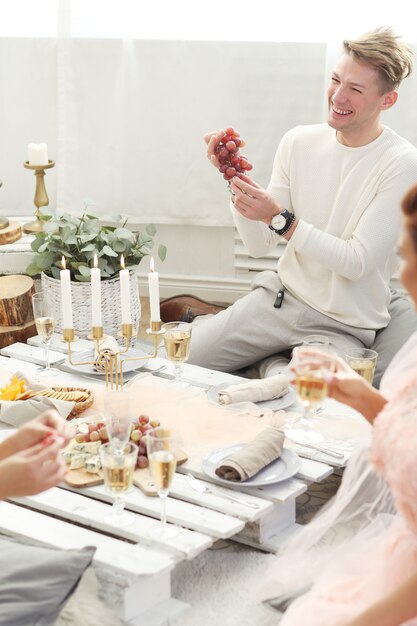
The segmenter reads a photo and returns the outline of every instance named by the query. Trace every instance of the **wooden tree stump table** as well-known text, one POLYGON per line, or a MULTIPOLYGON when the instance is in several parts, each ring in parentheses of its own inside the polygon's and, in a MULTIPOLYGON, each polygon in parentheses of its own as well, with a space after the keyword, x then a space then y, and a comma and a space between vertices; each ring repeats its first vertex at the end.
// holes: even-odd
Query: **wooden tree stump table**
POLYGON ((23 275, 9 275, 0 277, 0 348, 10 345, 16 342, 26 342, 28 338, 37 334, 33 313, 31 298, 32 294, 35 293, 34 282, 29 276, 23 275))

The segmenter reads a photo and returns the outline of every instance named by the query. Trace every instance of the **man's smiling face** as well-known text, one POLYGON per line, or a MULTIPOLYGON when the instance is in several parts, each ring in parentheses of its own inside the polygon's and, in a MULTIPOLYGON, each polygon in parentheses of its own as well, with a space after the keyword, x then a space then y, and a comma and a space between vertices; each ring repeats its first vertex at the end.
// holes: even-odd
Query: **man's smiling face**
POLYGON ((379 123, 379 117, 381 110, 389 107, 385 106, 388 95, 381 93, 381 86, 377 70, 368 64, 358 61, 352 55, 344 54, 338 62, 333 72, 328 90, 328 99, 329 107, 328 124, 337 131, 338 138, 341 143, 354 146, 363 145, 375 139, 382 129, 379 123))

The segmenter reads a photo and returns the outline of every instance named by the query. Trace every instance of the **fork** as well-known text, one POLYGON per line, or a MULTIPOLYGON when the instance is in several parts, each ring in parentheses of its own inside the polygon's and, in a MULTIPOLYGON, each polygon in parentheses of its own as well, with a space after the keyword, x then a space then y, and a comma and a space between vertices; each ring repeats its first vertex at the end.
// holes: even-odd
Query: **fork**
POLYGON ((259 504, 251 502, 239 497, 230 494, 226 494, 220 493, 214 491, 202 482, 194 477, 192 474, 187 474, 186 477, 191 487, 196 491, 200 493, 205 493, 214 495, 218 497, 221 497, 230 501, 247 506, 254 509, 259 509, 259 504))

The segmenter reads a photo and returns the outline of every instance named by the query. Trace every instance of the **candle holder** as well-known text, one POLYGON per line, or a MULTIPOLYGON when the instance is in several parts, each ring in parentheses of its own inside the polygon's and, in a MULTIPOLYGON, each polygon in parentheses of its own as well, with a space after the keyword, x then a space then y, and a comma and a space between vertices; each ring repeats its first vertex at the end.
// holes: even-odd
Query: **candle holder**
POLYGON ((40 208, 49 204, 49 199, 46 191, 44 179, 45 175, 45 170, 55 167, 55 161, 48 159, 48 163, 43 165, 31 165, 28 160, 24 162, 24 167, 27 169, 33 170, 36 177, 36 186, 35 190, 34 203, 36 207, 35 216, 35 221, 24 224, 23 229, 24 233, 33 234, 43 231, 43 223, 40 219, 40 208))
POLYGON ((114 353, 107 352, 100 349, 100 341, 103 336, 103 326, 97 326, 92 327, 91 339, 95 342, 95 353, 99 356, 90 361, 74 362, 72 358, 71 344, 75 339, 75 333, 73 328, 69 329, 63 329, 63 340, 67 342, 68 360, 71 366, 95 365, 98 357, 103 356, 103 364, 105 373, 106 389, 117 390, 121 389, 124 385, 123 374, 123 367, 125 362, 134 360, 138 361, 157 357, 160 336, 165 332, 161 327, 163 322, 159 321, 150 323, 150 327, 146 330, 147 334, 153 336, 154 342, 154 349, 152 354, 147 354, 142 356, 126 357, 122 356, 128 352, 131 338, 133 337, 133 324, 122 324, 121 331, 117 336, 125 338, 125 347, 119 351, 114 353))

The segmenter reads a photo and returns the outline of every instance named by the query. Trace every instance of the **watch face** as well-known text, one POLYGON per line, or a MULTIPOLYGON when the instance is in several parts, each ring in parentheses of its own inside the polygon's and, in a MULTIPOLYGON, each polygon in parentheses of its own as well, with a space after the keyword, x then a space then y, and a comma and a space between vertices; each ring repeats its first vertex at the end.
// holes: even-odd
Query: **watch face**
POLYGON ((271 221, 271 225, 276 229, 279 230, 283 228, 286 224, 286 218, 281 214, 277 214, 279 215, 274 216, 271 221))

